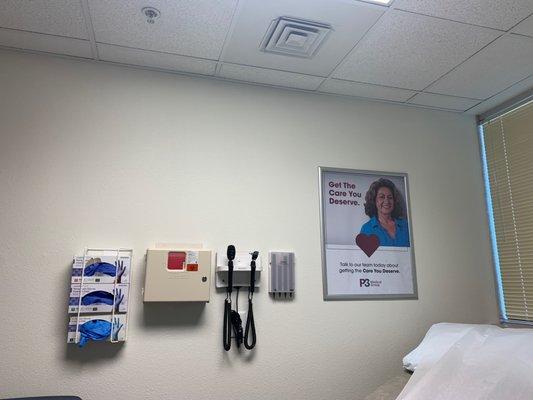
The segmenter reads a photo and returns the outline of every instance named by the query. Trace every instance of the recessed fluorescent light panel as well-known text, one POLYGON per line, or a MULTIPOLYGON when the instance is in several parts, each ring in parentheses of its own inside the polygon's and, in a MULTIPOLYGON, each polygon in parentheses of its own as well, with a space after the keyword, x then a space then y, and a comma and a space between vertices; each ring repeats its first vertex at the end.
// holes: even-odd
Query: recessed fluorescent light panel
POLYGON ((324 23, 306 20, 290 17, 279 17, 271 23, 260 46, 261 51, 279 54, 306 58, 310 58, 314 56, 332 29, 331 25, 324 23))
POLYGON ((371 3, 376 4, 383 5, 387 6, 391 4, 393 0, 361 0, 368 3, 371 3))

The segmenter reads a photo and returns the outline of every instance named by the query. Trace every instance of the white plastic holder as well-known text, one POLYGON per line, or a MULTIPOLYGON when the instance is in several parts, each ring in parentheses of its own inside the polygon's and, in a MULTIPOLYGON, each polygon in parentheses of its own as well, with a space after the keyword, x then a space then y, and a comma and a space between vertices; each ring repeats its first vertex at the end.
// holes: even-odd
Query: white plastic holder
MULTIPOLYGON (((252 251, 248 252, 244 251, 238 251, 233 262, 234 266, 233 275, 233 287, 249 287, 250 283, 250 278, 252 255, 251 256, 252 251)), ((228 284, 228 261, 225 250, 217 252, 216 256, 215 277, 215 284, 217 288, 225 288, 228 284)), ((256 260, 256 264, 255 287, 259 287, 260 285, 262 267, 261 256, 260 254, 256 260)))

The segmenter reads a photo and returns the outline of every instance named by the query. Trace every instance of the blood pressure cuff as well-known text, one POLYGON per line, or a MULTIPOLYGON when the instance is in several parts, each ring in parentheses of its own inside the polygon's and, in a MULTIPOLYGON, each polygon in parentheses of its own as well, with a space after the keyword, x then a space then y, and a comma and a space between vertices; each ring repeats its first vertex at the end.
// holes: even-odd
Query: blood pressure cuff
POLYGON ((109 263, 103 262, 97 262, 85 267, 84 272, 84 276, 93 276, 97 273, 103 274, 114 277, 116 274, 117 267, 114 265, 109 263))
POLYGON ((100 304, 104 304, 113 305, 114 303, 114 297, 113 293, 102 291, 93 291, 83 296, 81 302, 82 305, 100 304))
POLYGON ((83 324, 79 327, 80 337, 79 343, 79 347, 84 347, 86 343, 90 340, 101 341, 105 340, 110 337, 111 333, 111 323, 107 321, 99 319, 91 320, 83 324))

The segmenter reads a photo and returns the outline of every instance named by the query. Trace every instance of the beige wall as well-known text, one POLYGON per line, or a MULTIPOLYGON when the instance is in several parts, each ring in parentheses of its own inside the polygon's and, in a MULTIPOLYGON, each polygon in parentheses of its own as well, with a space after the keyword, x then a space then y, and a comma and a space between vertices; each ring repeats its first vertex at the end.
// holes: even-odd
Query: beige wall
POLYGON ((485 322, 497 320, 481 172, 474 120, 461 115, 322 95, 312 95, 42 56, 0 52, 0 308, 2 335, 0 341, 0 397, 29 395, 76 394, 86 399, 361 399, 386 380, 402 372, 401 360, 433 322, 485 322), (419 291, 419 301, 323 302, 322 297, 317 181, 318 165, 408 172, 419 291), (268 297, 265 286, 256 296, 257 349, 251 353, 223 352, 221 335, 224 294, 216 293, 205 307, 172 304, 144 307, 140 295, 144 272, 143 258, 146 248, 158 242, 202 242, 211 249, 222 248, 229 243, 267 253, 269 249, 293 249, 297 256, 297 298, 292 302, 275 302, 268 297), (69 262, 85 246, 133 246, 135 259, 129 340, 125 346, 91 345, 82 350, 65 344, 69 262))

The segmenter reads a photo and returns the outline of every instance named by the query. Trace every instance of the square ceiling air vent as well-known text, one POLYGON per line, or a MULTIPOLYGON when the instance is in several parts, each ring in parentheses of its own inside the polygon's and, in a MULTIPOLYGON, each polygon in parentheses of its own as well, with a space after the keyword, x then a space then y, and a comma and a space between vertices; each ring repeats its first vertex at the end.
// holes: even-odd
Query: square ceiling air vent
POLYGON ((262 51, 298 57, 310 58, 314 55, 329 33, 332 29, 331 25, 323 23, 288 17, 280 17, 273 21, 270 25, 260 47, 262 51))

